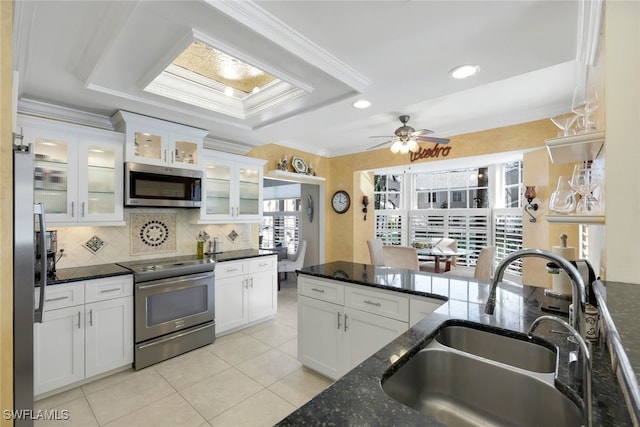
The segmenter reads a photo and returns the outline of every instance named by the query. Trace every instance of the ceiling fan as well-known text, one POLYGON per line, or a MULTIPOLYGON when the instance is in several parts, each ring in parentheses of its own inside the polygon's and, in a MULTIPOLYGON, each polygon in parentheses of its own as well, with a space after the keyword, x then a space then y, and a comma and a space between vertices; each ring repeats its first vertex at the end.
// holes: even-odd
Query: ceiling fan
POLYGON ((395 136, 370 136, 370 138, 391 138, 387 141, 370 147, 367 150, 373 149, 392 143, 391 150, 394 153, 406 153, 410 151, 417 152, 420 148, 417 142, 429 142, 443 144, 447 144, 451 140, 443 138, 425 136, 434 132, 427 129, 421 129, 416 131, 413 127, 406 125, 410 118, 410 115, 402 115, 398 118, 403 125, 395 130, 395 136))

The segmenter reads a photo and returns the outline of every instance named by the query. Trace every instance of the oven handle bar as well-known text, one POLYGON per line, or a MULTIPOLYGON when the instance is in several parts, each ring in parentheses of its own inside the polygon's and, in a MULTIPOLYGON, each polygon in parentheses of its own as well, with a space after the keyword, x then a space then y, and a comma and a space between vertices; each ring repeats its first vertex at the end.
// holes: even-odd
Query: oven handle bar
POLYGON ((170 341, 201 330, 206 329, 211 327, 211 323, 209 323, 204 325, 197 328, 187 330, 187 331, 168 337, 152 340, 154 341, 141 345, 137 345, 138 349, 142 349, 162 343, 170 341))
POLYGON ((138 285, 136 289, 145 290, 165 286, 168 284, 174 286, 180 283, 188 282, 196 280, 204 279, 208 279, 213 277, 213 273, 206 273, 204 274, 190 275, 171 277, 151 282, 151 283, 143 285, 138 285))

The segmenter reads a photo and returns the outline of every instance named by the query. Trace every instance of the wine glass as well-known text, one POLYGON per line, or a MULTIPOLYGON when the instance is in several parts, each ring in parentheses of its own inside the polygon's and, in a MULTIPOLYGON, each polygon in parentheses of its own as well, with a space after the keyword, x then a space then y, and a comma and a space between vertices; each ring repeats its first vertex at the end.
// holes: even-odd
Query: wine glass
POLYGON ((574 113, 566 113, 559 115, 555 116, 550 119, 560 130, 557 136, 559 137, 571 135, 573 130, 571 128, 576 121, 578 115, 574 113))
POLYGON ((592 117, 593 114, 599 106, 598 92, 594 89, 587 89, 583 94, 579 87, 576 87, 574 91, 572 103, 572 111, 578 115, 577 124, 579 129, 579 133, 587 133, 596 131, 596 124, 592 117))
POLYGON ((600 212, 600 205, 597 199, 592 194, 593 190, 599 185, 599 172, 595 169, 582 165, 576 165, 570 183, 571 188, 575 191, 580 194, 581 197, 576 206, 576 213, 580 215, 598 215, 600 212))
POLYGON ((569 214, 573 212, 576 207, 575 191, 571 187, 568 179, 564 176, 560 176, 558 180, 557 189, 550 195, 549 207, 552 211, 561 214, 569 214))

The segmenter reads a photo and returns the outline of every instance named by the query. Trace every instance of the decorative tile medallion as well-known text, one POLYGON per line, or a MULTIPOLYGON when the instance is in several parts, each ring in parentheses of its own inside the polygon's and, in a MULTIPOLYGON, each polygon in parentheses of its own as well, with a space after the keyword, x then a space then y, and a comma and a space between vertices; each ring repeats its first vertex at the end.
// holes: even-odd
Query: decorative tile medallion
POLYGON ((176 252, 176 214, 135 214, 131 213, 131 255, 137 255, 155 253, 176 252))
POLYGON ((105 244, 105 242, 97 236, 95 235, 88 240, 88 241, 83 244, 83 246, 91 252, 93 253, 97 253, 105 244))
POLYGON ((227 236, 230 241, 233 242, 234 242, 237 237, 238 237, 238 233, 234 230, 232 230, 227 236))

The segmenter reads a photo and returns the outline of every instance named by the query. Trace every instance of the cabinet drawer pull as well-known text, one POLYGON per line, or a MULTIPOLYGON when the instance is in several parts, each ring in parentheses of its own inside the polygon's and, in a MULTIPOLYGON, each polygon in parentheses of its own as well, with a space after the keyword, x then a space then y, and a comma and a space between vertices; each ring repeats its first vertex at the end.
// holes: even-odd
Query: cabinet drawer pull
POLYGON ((347 321, 348 317, 346 313, 344 315, 344 331, 346 332, 348 328, 347 321))
POLYGON ((81 217, 84 217, 85 215, 85 202, 82 202, 81 207, 81 217))
POLYGON ((224 271, 228 273, 231 272, 235 272, 240 270, 237 268, 234 269, 227 269, 224 271))
POLYGON ((338 320, 337 329, 340 330, 341 328, 341 314, 339 311, 337 314, 338 320))
POLYGON ((113 289, 109 289, 101 290, 100 293, 107 293, 112 292, 119 291, 122 289, 120 288, 111 288, 113 289))
POLYGON ((325 293, 325 290, 324 289, 312 288, 311 289, 311 290, 317 292, 321 293, 325 293))
POLYGON ((259 266, 262 267, 266 267, 270 265, 269 263, 260 263, 259 266))
POLYGON ((75 216, 75 202, 71 202, 71 217, 74 218, 75 216))
POLYGON ((77 323, 78 329, 81 329, 81 313, 82 312, 78 311, 78 321, 77 323))
POLYGON ((91 308, 89 312, 90 318, 89 322, 90 326, 93 326, 93 313, 92 315, 93 310, 91 308))
POLYGON ((51 298, 44 300, 47 302, 61 301, 62 300, 69 299, 69 296, 60 296, 62 297, 51 298))
POLYGON ((381 307, 381 303, 377 302, 373 302, 369 300, 364 300, 364 303, 367 304, 377 306, 377 307, 381 307))

